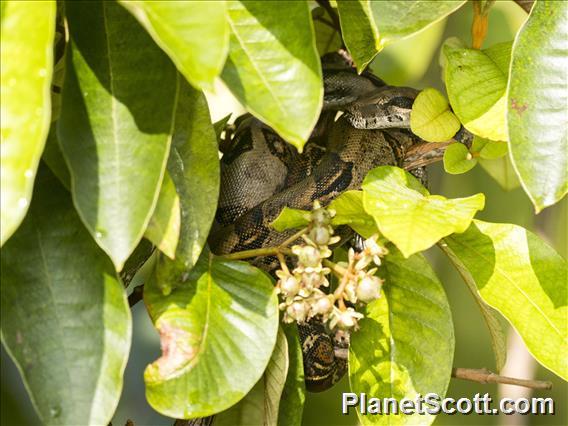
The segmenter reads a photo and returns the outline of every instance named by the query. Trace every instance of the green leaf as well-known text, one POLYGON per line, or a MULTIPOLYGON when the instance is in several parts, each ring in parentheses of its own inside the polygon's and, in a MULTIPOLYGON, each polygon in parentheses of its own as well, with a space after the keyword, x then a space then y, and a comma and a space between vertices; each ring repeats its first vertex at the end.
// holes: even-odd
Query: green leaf
POLYGON ((236 404, 227 410, 215 416, 215 426, 221 426, 276 425, 278 419, 280 399, 286 380, 289 365, 288 360, 288 346, 286 337, 283 331, 279 328, 275 347, 267 367, 263 375, 247 395, 236 404))
POLYGON ((130 14, 115 2, 88 1, 66 3, 66 14, 69 25, 71 47, 67 53, 66 79, 64 84, 61 116, 58 122, 58 137, 72 176, 72 190, 74 202, 83 221, 97 242, 111 258, 117 270, 121 269, 124 262, 140 240, 149 221, 157 201, 169 148, 178 80, 175 67, 130 14), (123 38, 128 33, 128 44, 123 38))
POLYGON ((131 334, 131 316, 124 289, 108 257, 99 249, 82 224, 72 204, 69 194, 46 167, 39 167, 31 210, 19 229, 1 251, 1 275, 2 341, 19 369, 34 405, 43 423, 53 425, 86 424, 108 424, 118 403, 122 387, 122 377, 129 353, 131 334))
POLYGON ((477 194, 468 198, 449 199, 436 195, 430 195, 413 176, 401 169, 391 166, 382 166, 374 169, 368 174, 363 183, 363 204, 365 209, 374 219, 381 234, 395 244, 405 257, 428 248, 447 235, 463 232, 467 229, 477 210, 483 209, 485 198, 483 194, 477 194))
POLYGON ((519 180, 515 172, 509 156, 504 156, 494 160, 479 159, 479 163, 484 170, 506 191, 510 191, 520 186, 519 180))
POLYGON ((443 161, 445 172, 452 174, 460 174, 465 173, 473 168, 477 163, 477 161, 468 150, 466 146, 460 143, 454 143, 449 145, 444 152, 443 161))
POLYGON ((361 191, 346 191, 332 201, 328 208, 335 211, 335 215, 332 219, 332 226, 347 225, 356 232, 365 238, 368 238, 378 232, 374 219, 364 210, 361 191))
POLYGON ((301 228, 306 226, 310 223, 311 217, 311 212, 303 210, 295 209, 287 207, 284 207, 280 213, 274 221, 270 224, 277 232, 282 232, 288 229, 301 228))
POLYGON ((544 366, 565 379, 568 379, 568 321, 568 309, 567 268, 566 261, 538 237, 519 226, 508 224, 495 224, 475 220, 465 233, 453 235, 443 240, 447 245, 446 251, 464 278, 474 285, 485 302, 500 312, 517 330, 531 353, 544 366))
POLYGON ((228 52, 229 42, 229 27, 226 17, 226 5, 224 1, 205 2, 201 1, 145 1, 121 0, 120 3, 134 15, 150 34, 155 41, 169 56, 186 79, 194 86, 199 89, 212 89, 214 80, 221 72, 228 52))
POLYGON ((288 371, 280 402, 278 416, 278 426, 294 426, 301 425, 306 392, 304 376, 302 348, 300 343, 298 329, 296 324, 284 324, 283 328, 288 344, 288 354, 289 364, 288 371))
POLYGON ((231 32, 229 56, 222 74, 222 78, 239 101, 254 115, 267 124, 301 151, 318 119, 323 100, 323 87, 320 62, 315 46, 313 26, 307 2, 301 1, 287 2, 233 1, 228 3, 231 32))
POLYGON ((344 42, 357 68, 358 72, 362 71, 384 47, 381 42, 378 26, 374 19, 370 1, 366 0, 357 0, 353 1, 347 0, 338 0, 337 5, 344 42))
POLYGON ((517 35, 514 44, 511 67, 511 75, 507 98, 507 122, 510 140, 511 158, 524 189, 533 203, 537 212, 559 201, 568 191, 568 122, 566 112, 568 101, 568 47, 566 43, 568 36, 568 4, 564 2, 537 1, 528 19, 517 35))
POLYGON ((410 123, 412 132, 426 141, 431 142, 442 142, 450 140, 458 131, 461 125, 457 117, 451 111, 447 99, 438 90, 431 88, 427 88, 420 92, 413 103, 410 118, 410 123))
MULTIPOLYGON (((497 311, 489 306, 477 292, 477 288, 473 282, 462 275, 462 276, 476 303, 477 304, 488 329, 490 336, 492 348, 494 354, 496 371, 500 372, 506 363, 507 353, 507 336, 502 323, 500 316, 497 311)), ((448 253, 447 244, 441 241, 438 245, 444 252, 448 253)), ((458 268, 458 272, 462 273, 463 271, 458 268)))
MULTIPOLYGON (((450 380, 454 349, 454 336, 451 312, 442 286, 424 257, 418 254, 406 259, 391 246, 391 254, 385 257, 383 266, 379 269, 384 280, 384 296, 366 306, 365 318, 360 321, 360 330, 352 334, 349 352, 349 378, 352 392, 357 394, 364 392, 370 396, 398 399, 407 398, 414 399, 418 393, 423 395, 432 392, 444 397, 450 380)), ((428 415, 370 415, 360 416, 361 424, 419 424, 424 425, 432 423, 434 416, 428 415)))
POLYGON ((506 91, 511 50, 511 42, 497 44, 485 50, 455 47, 447 44, 442 48, 446 59, 445 76, 445 81, 449 99, 454 112, 466 128, 476 135, 498 141, 508 140, 505 118, 506 102, 506 91))
POLYGON ((158 255, 157 277, 163 292, 168 293, 170 289, 184 282, 188 271, 195 265, 206 242, 216 209, 220 183, 219 160, 216 136, 211 122, 207 103, 203 94, 190 87, 187 83, 181 82, 176 111, 170 155, 167 168, 175 186, 180 201, 181 217, 180 235, 174 261, 158 255))
POLYGON ((54 1, 45 1, 38 3, 15 1, 2 1, 0 36, 2 40, 0 81, 1 85, 1 182, 0 247, 11 236, 21 223, 28 209, 30 203, 36 171, 49 129, 51 112, 50 99, 50 90, 53 62, 53 45, 55 30, 56 5, 54 1))
POLYGON ((495 159, 500 158, 506 155, 508 151, 508 146, 506 142, 494 141, 476 136, 475 135, 472 143, 471 152, 475 154, 479 157, 483 159, 495 159))
POLYGON ((147 367, 144 376, 146 384, 146 396, 151 406, 159 412, 170 417, 183 418, 203 417, 225 410, 243 398, 261 377, 270 359, 276 340, 278 325, 278 302, 271 280, 266 274, 244 262, 227 261, 204 252, 195 266, 188 274, 183 285, 174 288, 168 296, 164 296, 154 275, 146 285, 144 293, 144 300, 153 322, 160 334, 163 356, 147 367))
POLYGON ((163 253, 173 260, 175 257, 176 249, 180 235, 180 224, 181 220, 180 201, 175 185, 170 175, 166 171, 161 187, 157 204, 144 235, 147 238, 163 253))
POLYGON ((345 43, 357 66, 359 72, 387 45, 395 42, 427 28, 446 17, 464 4, 466 0, 456 1, 438 1, 408 0, 400 1, 338 0, 337 4, 345 43))

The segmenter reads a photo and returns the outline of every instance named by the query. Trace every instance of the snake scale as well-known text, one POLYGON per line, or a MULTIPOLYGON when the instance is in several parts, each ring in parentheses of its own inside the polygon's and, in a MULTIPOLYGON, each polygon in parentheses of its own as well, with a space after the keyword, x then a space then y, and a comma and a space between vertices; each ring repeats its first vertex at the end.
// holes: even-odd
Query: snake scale
MULTIPOLYGON (((238 251, 278 245, 291 236, 294 231, 278 233, 269 226, 285 206, 298 209, 310 210, 316 199, 324 206, 344 191, 359 189, 366 174, 379 165, 393 165, 402 166, 405 155, 411 147, 424 141, 410 132, 410 111, 418 90, 410 88, 389 86, 370 73, 357 74, 338 53, 323 58, 324 80, 324 101, 321 115, 301 155, 271 128, 249 115, 242 116, 235 122, 236 130, 222 159, 221 190, 216 218, 210 241, 211 248, 217 254, 226 254, 238 251)), ((347 368, 347 360, 337 354, 348 347, 348 340, 331 336, 320 321, 313 321, 298 326, 302 345, 306 388, 311 391, 327 390, 343 376, 347 368)), ((270 273, 278 264, 272 259, 258 259, 253 262, 270 273)), ((420 168, 413 172, 420 178, 425 178, 424 169, 420 168)))

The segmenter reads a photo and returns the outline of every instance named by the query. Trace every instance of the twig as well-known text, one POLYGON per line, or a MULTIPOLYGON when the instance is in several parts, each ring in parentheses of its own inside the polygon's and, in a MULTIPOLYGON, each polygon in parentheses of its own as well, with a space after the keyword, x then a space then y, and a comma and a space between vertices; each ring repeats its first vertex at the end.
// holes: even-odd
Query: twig
POLYGON ((541 390, 548 390, 552 389, 552 383, 548 381, 530 380, 507 377, 498 375, 486 369, 453 368, 452 373, 452 377, 486 384, 489 383, 499 383, 519 386, 541 390))
POLYGON ((514 0, 515 3, 523 9, 526 13, 530 13, 532 7, 534 3, 534 0, 514 0))
POLYGON ((136 286, 128 297, 129 306, 132 307, 137 303, 143 298, 144 285, 142 284, 143 285, 136 286))

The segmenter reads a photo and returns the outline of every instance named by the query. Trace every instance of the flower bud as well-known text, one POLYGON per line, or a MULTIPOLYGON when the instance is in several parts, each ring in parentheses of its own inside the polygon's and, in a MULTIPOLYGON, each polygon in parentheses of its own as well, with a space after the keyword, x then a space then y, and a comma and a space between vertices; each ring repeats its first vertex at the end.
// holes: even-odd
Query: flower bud
POLYGON ((356 293, 358 300, 365 303, 369 303, 374 300, 380 297, 380 292, 382 281, 378 277, 374 276, 364 276, 359 282, 357 288, 356 293))
POLYGON ((318 250, 314 247, 308 245, 306 246, 294 246, 293 251, 298 257, 298 262, 304 266, 310 267, 309 266, 313 267, 318 266, 321 260, 320 254, 318 250))
POLYGON ((332 310, 333 306, 333 304, 329 296, 324 296, 319 298, 318 298, 316 302, 312 305, 313 314, 316 315, 320 314, 324 315, 328 313, 332 310))
POLYGON ((362 318, 363 315, 355 311, 351 308, 347 308, 347 310, 343 311, 340 315, 338 319, 337 324, 341 329, 351 328, 356 327, 358 319, 362 318))
POLYGON ((295 320, 299 323, 305 322, 307 312, 305 304, 303 301, 296 301, 287 307, 286 313, 287 313, 289 317, 293 318, 295 320))
POLYGON ((300 284, 297 279, 293 276, 289 276, 282 280, 281 279, 280 288, 281 292, 286 296, 288 297, 292 297, 296 295, 299 291, 300 289, 300 284))
POLYGON ((316 245, 321 246, 326 245, 329 243, 331 235, 329 229, 326 227, 320 226, 316 226, 309 232, 309 237, 316 245))

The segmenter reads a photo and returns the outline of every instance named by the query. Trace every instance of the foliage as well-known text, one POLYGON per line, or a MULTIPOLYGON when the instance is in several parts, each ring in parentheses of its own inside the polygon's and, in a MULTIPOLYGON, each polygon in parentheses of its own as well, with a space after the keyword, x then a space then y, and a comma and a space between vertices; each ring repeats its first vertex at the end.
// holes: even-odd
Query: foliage
MULTIPOLYGON (((368 172, 360 189, 341 193, 324 209, 327 222, 314 232, 316 212, 284 208, 272 225, 277 231, 303 234, 306 243, 291 250, 287 244, 250 253, 215 256, 207 247, 220 189, 219 149, 231 137, 231 116, 213 125, 204 92, 218 88, 220 80, 247 110, 301 153, 322 111, 324 88, 320 56, 344 46, 360 73, 389 45, 393 49, 467 5, 465 1, 317 1, 272 2, 237 0, 209 2, 111 1, 25 2, 1 2, 2 211, 2 342, 19 369, 37 413, 45 424, 109 424, 120 397, 129 353, 132 322, 126 295, 132 276, 148 258, 144 245, 155 245, 143 297, 145 308, 160 336, 162 356, 144 370, 147 400, 157 412, 177 419, 216 415, 216 423, 297 425, 301 423, 305 392, 301 342, 294 324, 279 324, 278 290, 282 298, 286 263, 282 262, 279 283, 244 258, 263 255, 299 258, 295 271, 304 278, 314 272, 304 256, 308 246, 318 250, 317 274, 339 276, 333 327, 353 328, 349 353, 349 381, 352 391, 399 399, 432 392, 445 395, 453 368, 454 332, 450 306, 441 283, 421 252, 436 245, 448 255, 467 285, 487 322, 499 370, 507 357, 499 318, 505 318, 518 332, 537 361, 562 378, 568 379, 566 261, 539 237, 516 225, 483 222, 473 217, 486 205, 483 193, 455 199, 431 194, 410 172, 394 166, 380 166, 368 172), (323 231, 329 237, 349 227, 368 240, 365 254, 350 253, 345 263, 330 260, 335 237, 314 242, 323 231), (381 284, 365 305, 355 295, 365 278, 381 284)), ((412 107, 410 129, 429 150, 444 150, 444 169, 450 174, 462 174, 479 164, 506 190, 521 184, 537 212, 560 201, 568 190, 566 104, 568 97, 567 2, 538 0, 515 39, 479 50, 453 38, 440 45, 446 95, 430 87, 419 93, 412 107), (472 144, 459 136, 470 131, 472 144)), ((430 424, 436 417, 362 416, 363 424, 430 424)), ((286 311, 286 321, 306 317, 286 311)), ((483 34, 477 31, 473 45, 481 45, 483 34)), ((325 295, 323 286, 310 294, 325 295)))

